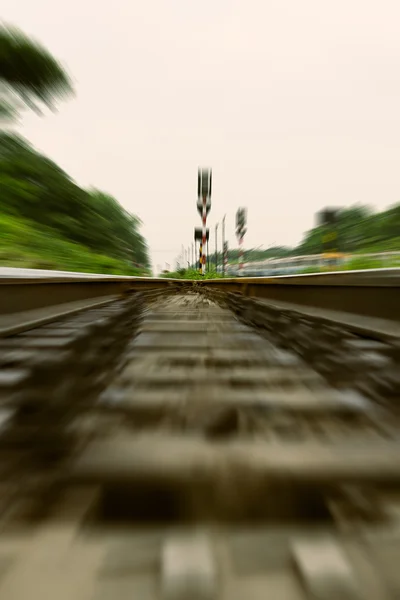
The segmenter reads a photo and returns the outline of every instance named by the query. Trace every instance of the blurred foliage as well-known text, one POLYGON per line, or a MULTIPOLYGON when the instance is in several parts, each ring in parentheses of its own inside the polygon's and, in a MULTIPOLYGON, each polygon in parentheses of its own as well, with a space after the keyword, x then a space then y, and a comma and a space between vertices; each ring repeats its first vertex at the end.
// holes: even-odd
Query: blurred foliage
MULTIPOLYGON (((256 249, 244 249, 243 260, 245 262, 261 261, 272 257, 277 258, 289 256, 293 253, 292 248, 277 246, 263 250, 258 248, 256 249)), ((239 252, 238 248, 228 249, 228 263, 232 265, 239 263, 239 252)), ((210 254, 209 259, 211 264, 215 266, 215 252, 210 254)), ((218 266, 221 267, 222 263, 222 252, 218 252, 218 266)))
MULTIPOLYGON (((0 212, 1 218, 0 261, 2 265, 109 273, 144 274, 150 272, 147 246, 139 231, 140 220, 123 209, 113 197, 97 190, 85 190, 76 185, 68 175, 53 162, 33 149, 26 141, 17 136, 3 131, 0 135, 0 212)), ((11 117, 17 115, 21 102, 37 112, 41 103, 53 109, 54 100, 72 92, 72 85, 66 72, 47 50, 30 39, 18 30, 0 26, 0 117, 11 117)))
MULTIPOLYGON (((253 261, 259 261, 274 257, 275 258, 283 258, 291 255, 293 251, 290 247, 275 246, 267 249, 244 249, 243 260, 244 262, 253 261)), ((231 264, 237 264, 239 261, 239 249, 234 249, 228 250, 228 262, 231 264)), ((218 253, 218 262, 221 266, 221 253, 218 253)), ((215 260, 215 256, 213 253, 212 257, 213 263, 215 260)))
POLYGON ((400 267, 400 257, 380 257, 382 258, 363 256, 354 256, 349 262, 342 266, 340 266, 341 271, 342 270, 377 269, 378 268, 389 268, 400 267))
MULTIPOLYGON (((26 257, 35 256, 39 250, 53 268, 67 268, 67 253, 71 251, 70 262, 73 269, 80 265, 79 270, 85 270, 85 259, 89 270, 98 269, 100 264, 104 265, 102 273, 115 269, 119 272, 131 272, 134 264, 141 265, 141 271, 146 272, 149 268, 147 245, 139 231, 140 222, 138 218, 125 211, 112 196, 96 190, 85 190, 76 185, 66 173, 50 160, 36 151, 20 137, 3 132, 0 135, 0 213, 6 220, 8 231, 2 231, 1 248, 6 243, 8 248, 18 250, 17 255, 24 251, 26 257), (19 235, 15 235, 18 219, 20 223, 19 235), (77 253, 83 257, 77 262, 77 253), (38 238, 33 237, 33 231, 37 232, 38 238), (100 263, 93 258, 98 254, 100 263), (60 242, 64 244, 61 250, 60 242)), ((2 254, 0 260, 4 265, 6 255, 2 254)))
MULTIPOLYGON (((370 253, 400 250, 400 203, 385 211, 374 213, 368 206, 354 206, 340 210, 338 216, 337 230, 339 251, 345 253, 370 253)), ((307 232, 301 244, 294 250, 293 254, 317 254, 322 252, 322 237, 326 229, 320 226, 314 228, 307 232)))
POLYGON ((0 117, 14 117, 18 106, 17 97, 30 108, 40 113, 40 104, 43 104, 54 110, 54 100, 72 93, 71 81, 63 68, 52 56, 47 50, 26 36, 16 28, 10 28, 3 25, 0 29, 0 117))
MULTIPOLYGON (((375 214, 368 206, 355 206, 339 210, 337 229, 339 251, 345 253, 374 253, 396 251, 400 251, 400 203, 387 210, 375 214)), ((296 248, 282 247, 273 247, 266 249, 244 250, 243 262, 261 261, 270 258, 282 258, 292 256, 318 254, 323 253, 322 239, 327 227, 317 226, 306 233, 302 242, 296 248)), ((228 250, 228 260, 230 264, 238 264, 238 249, 228 250)), ((211 255, 211 260, 215 263, 215 255, 211 255)), ((221 264, 221 253, 217 261, 221 264)))
POLYGON ((105 255, 92 252, 86 247, 57 236, 54 231, 43 228, 38 228, 33 222, 17 217, 6 215, 0 215, 0 224, 1 234, 0 241, 0 264, 14 267, 44 269, 57 269, 61 270, 110 274, 139 275, 147 274, 146 270, 135 268, 129 263, 105 255))
POLYGON ((215 269, 211 268, 204 276, 196 269, 188 268, 190 269, 181 269, 177 271, 161 274, 160 277, 167 278, 180 279, 201 280, 208 279, 221 278, 223 274, 216 273, 215 269))
POLYGON ((400 258, 392 257, 389 258, 385 257, 380 258, 376 257, 360 256, 354 255, 353 258, 344 264, 335 266, 333 269, 326 266, 314 267, 308 267, 300 272, 303 274, 315 273, 330 270, 340 271, 349 270, 360 270, 386 268, 400 268, 400 258))

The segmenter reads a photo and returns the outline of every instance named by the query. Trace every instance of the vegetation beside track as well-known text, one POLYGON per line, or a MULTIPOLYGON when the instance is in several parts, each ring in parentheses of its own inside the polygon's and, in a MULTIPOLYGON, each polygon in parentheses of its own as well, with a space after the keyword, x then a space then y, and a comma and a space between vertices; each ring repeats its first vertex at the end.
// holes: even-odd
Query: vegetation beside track
MULTIPOLYGON (((353 255, 355 256, 345 264, 336 266, 333 270, 336 271, 362 270, 386 268, 400 268, 400 258, 392 258, 381 260, 378 258, 353 255)), ((329 269, 321 267, 310 267, 305 269, 301 272, 302 274, 313 273, 317 273, 329 269)))
MULTIPOLYGON (((141 223, 137 217, 129 213, 109 194, 93 189, 88 190, 80 188, 58 165, 34 149, 27 141, 11 132, 3 130, 0 135, 0 266, 25 267, 134 275, 149 273, 149 261, 146 243, 139 230, 141 223)), ((0 117, 7 124, 18 116, 24 107, 41 114, 43 106, 53 108, 56 100, 73 93, 71 81, 64 69, 48 51, 18 30, 0 26, 0 117)))
POLYGON ((0 265, 10 267, 57 270, 126 275, 145 275, 150 274, 148 270, 135 268, 125 261, 92 251, 87 247, 59 236, 50 228, 40 228, 28 220, 8 215, 0 215, 0 265))
MULTIPOLYGON (((383 262, 376 258, 371 258, 355 255, 348 263, 333 268, 323 267, 310 267, 303 270, 298 274, 310 274, 329 271, 367 270, 368 269, 391 268, 400 267, 400 258, 394 259, 388 259, 383 262)), ((216 273, 214 266, 204 277, 196 269, 183 269, 176 271, 162 274, 161 277, 165 278, 198 280, 219 278, 223 277, 221 273, 216 273)))
POLYGON ((222 274, 216 273, 215 268, 210 269, 210 271, 206 272, 205 276, 201 275, 199 271, 195 269, 181 269, 177 271, 162 274, 161 277, 166 278, 181 279, 200 280, 209 279, 222 278, 222 274))
MULTIPOLYGON (((374 259, 358 258, 357 254, 372 254, 376 253, 400 251, 400 203, 386 210, 379 212, 374 212, 367 206, 353 206, 339 210, 337 229, 339 251, 348 254, 354 254, 354 266, 347 266, 346 269, 359 269, 398 266, 390 263, 383 265, 374 259)), ((265 260, 271 258, 282 258, 305 255, 320 254, 324 251, 322 247, 323 227, 317 226, 306 232, 302 241, 297 247, 273 246, 265 249, 259 248, 245 250, 243 259, 246 263, 265 260)), ((228 251, 228 263, 237 265, 239 261, 239 253, 238 248, 233 248, 228 251)), ((210 262, 215 265, 215 254, 210 254, 210 262)), ((219 252, 219 263, 222 255, 219 252)), ((315 270, 306 272, 315 272, 315 270)))
POLYGON ((34 268, 41 264, 41 268, 122 274, 145 274, 150 271, 146 243, 139 231, 140 220, 123 209, 112 196, 96 190, 85 190, 76 185, 67 174, 46 157, 35 151, 28 143, 14 135, 3 133, 0 137, 0 187, 2 191, 0 199, 1 230, 0 243, 0 264, 4 266, 21 266, 34 268), (142 266, 135 268, 135 263, 142 266))

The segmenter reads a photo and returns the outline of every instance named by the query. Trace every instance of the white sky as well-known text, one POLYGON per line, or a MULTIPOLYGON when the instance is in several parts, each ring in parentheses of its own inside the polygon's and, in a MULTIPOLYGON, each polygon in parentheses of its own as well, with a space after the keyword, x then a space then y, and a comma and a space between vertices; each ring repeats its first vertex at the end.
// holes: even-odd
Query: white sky
POLYGON ((244 246, 298 243, 304 231, 313 226, 315 212, 326 205, 341 206, 364 202, 380 209, 398 201, 400 196, 400 4, 399 0, 171 0, 67 0, 2 0, 2 18, 38 39, 67 66, 75 82, 76 97, 59 105, 59 113, 42 118, 26 113, 20 130, 35 146, 55 160, 82 186, 93 186, 113 194, 124 207, 138 215, 145 222, 142 231, 149 244, 153 265, 172 263, 183 245, 192 244, 193 228, 201 223, 196 210, 197 166, 213 167, 213 200, 209 220, 214 241, 214 225, 227 212, 227 235, 231 247, 236 244, 234 233, 235 212, 240 205, 248 207, 248 231, 244 246))

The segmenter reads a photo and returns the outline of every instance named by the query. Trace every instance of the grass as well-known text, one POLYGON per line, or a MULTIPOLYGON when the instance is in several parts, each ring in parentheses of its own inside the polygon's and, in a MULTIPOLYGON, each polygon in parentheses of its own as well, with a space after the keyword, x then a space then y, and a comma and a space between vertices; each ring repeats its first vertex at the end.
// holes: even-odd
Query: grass
POLYGON ((0 265, 4 267, 17 267, 39 269, 59 270, 121 275, 144 275, 148 274, 133 267, 127 262, 104 255, 98 254, 87 247, 58 236, 51 229, 39 228, 30 221, 7 215, 0 215, 0 265))
POLYGON ((211 268, 209 272, 207 272, 203 277, 198 270, 194 269, 182 269, 178 271, 167 273, 160 276, 166 278, 182 279, 199 280, 221 278, 223 274, 216 273, 215 268, 211 268))
POLYGON ((356 256, 345 264, 336 266, 334 268, 322 267, 308 267, 301 271, 302 274, 312 273, 316 273, 329 270, 339 271, 356 270, 363 270, 385 268, 391 268, 400 267, 400 258, 385 259, 384 261, 377 258, 372 258, 359 256, 359 257, 356 256))

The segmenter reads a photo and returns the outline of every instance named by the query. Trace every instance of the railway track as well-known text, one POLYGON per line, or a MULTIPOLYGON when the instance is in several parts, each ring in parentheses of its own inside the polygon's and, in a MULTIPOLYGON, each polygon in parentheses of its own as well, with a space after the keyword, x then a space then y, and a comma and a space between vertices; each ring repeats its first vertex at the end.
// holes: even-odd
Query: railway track
POLYGON ((0 396, 2 400, 0 443, 0 600, 31 597, 106 600, 112 597, 179 600, 184 598, 389 599, 400 597, 400 578, 397 562, 400 550, 400 452, 398 399, 400 391, 398 323, 370 317, 347 317, 319 307, 290 306, 215 285, 182 287, 179 282, 124 286, 116 294, 90 292, 87 300, 70 291, 70 311, 66 304, 29 308, 29 315, 6 313, 0 343, 0 396))

